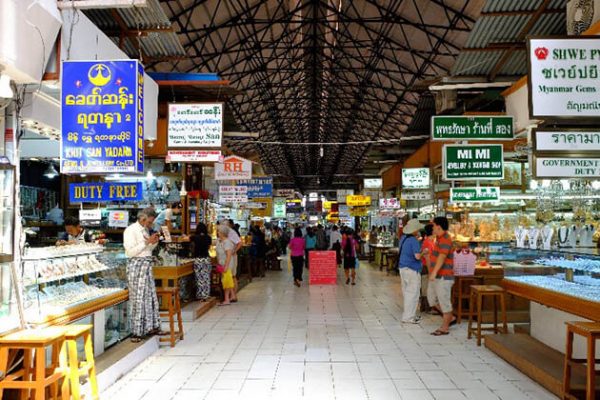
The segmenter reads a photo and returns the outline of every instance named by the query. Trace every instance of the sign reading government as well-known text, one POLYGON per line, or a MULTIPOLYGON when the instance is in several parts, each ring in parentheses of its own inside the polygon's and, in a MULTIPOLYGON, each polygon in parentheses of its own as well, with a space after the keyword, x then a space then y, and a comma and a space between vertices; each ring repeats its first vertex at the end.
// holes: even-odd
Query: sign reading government
POLYGON ((598 118, 600 114, 600 73, 598 64, 600 60, 600 40, 598 36, 592 37, 559 38, 533 38, 528 41, 529 76, 528 80, 530 104, 529 110, 531 118, 550 119, 560 119, 577 117, 582 118, 598 118))
POLYGON ((431 123, 432 140, 513 140, 513 126, 514 124, 512 116, 432 116, 431 123))
POLYGON ((504 179, 503 157, 503 146, 500 144, 493 144, 489 145, 444 145, 443 152, 443 178, 446 180, 500 180, 504 179))
POLYGON ((82 203, 91 202, 96 203, 105 202, 128 201, 139 201, 143 199, 143 187, 141 182, 126 183, 108 182, 102 182, 98 183, 75 183, 69 184, 69 199, 70 203, 82 203))
POLYGON ((63 61, 62 65, 61 138, 61 173, 67 174, 84 173, 127 173, 143 172, 144 153, 143 110, 143 68, 137 60, 124 61, 63 61))
POLYGON ((537 178, 597 178, 600 174, 600 158, 557 158, 535 157, 534 168, 534 176, 537 178))
POLYGON ((243 158, 236 156, 229 156, 224 158, 223 163, 214 163, 215 176, 215 180, 247 180, 252 178, 252 162, 243 158))
POLYGON ((191 148, 214 147, 221 147, 223 131, 223 103, 195 103, 193 104, 169 104, 168 123, 168 148, 191 148))

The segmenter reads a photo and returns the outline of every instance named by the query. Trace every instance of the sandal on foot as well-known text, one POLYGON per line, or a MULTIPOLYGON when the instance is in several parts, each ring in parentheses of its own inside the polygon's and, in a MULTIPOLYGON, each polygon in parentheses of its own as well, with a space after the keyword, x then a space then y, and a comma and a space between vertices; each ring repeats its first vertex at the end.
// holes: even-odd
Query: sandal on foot
POLYGON ((449 326, 452 326, 457 324, 457 318, 454 318, 449 324, 449 326))
POLYGON ((438 329, 438 330, 435 331, 431 333, 431 335, 436 336, 448 335, 449 333, 449 331, 443 331, 438 329))

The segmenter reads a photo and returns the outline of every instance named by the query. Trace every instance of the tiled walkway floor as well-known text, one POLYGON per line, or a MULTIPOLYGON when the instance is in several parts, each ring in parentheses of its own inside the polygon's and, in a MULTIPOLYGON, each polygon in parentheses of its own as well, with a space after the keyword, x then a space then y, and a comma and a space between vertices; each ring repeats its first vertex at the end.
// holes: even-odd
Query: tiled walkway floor
POLYGON ((420 325, 404 325, 400 323, 401 309, 400 282, 397 278, 362 265, 357 286, 346 286, 342 281, 336 286, 294 288, 286 268, 281 272, 269 272, 266 278, 255 280, 240 293, 240 303, 227 307, 217 307, 195 322, 186 325, 186 338, 174 348, 163 348, 102 394, 102 399, 148 400, 252 399, 396 399, 415 400, 428 399, 447 400, 462 399, 485 400, 554 399, 550 393, 486 349, 466 340, 466 325, 455 327, 450 336, 436 337, 429 335, 439 324, 439 317, 426 316, 420 325))

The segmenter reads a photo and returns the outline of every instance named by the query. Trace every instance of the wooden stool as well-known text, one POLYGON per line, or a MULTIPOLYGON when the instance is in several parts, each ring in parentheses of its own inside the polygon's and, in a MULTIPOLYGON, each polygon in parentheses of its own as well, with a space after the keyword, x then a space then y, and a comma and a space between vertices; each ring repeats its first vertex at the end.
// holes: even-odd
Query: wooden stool
POLYGON ((595 363, 600 362, 600 359, 595 359, 596 340, 600 339, 600 322, 585 322, 574 321, 570 322, 566 322, 567 328, 566 348, 563 379, 563 399, 577 398, 571 395, 571 369, 573 364, 587 364, 586 373, 586 400, 592 400, 596 398, 595 393, 596 393, 595 378, 598 374, 600 377, 600 371, 595 369, 595 363), (574 334, 578 334, 586 338, 587 344, 587 357, 584 359, 573 359, 573 344, 574 334))
POLYGON ((386 271, 388 276, 392 271, 397 271, 398 269, 398 264, 399 254, 397 254, 390 252, 387 257, 387 266, 386 271))
POLYGON ((382 249, 380 252, 380 271, 384 270, 383 269, 383 266, 387 264, 388 256, 388 250, 386 249, 382 249), (385 257, 385 262, 384 260, 385 257))
POLYGON ((3 396, 3 390, 8 389, 22 390, 20 399, 30 399, 29 393, 32 389, 36 395, 32 398, 36 400, 46 400, 46 388, 50 389, 50 399, 58 399, 59 392, 58 387, 60 379, 62 381, 60 394, 63 400, 70 399, 65 339, 62 329, 54 327, 40 329, 19 331, 0 338, 0 372, 3 376, 0 382, 0 400, 3 396), (23 368, 7 375, 9 350, 24 350, 23 368), (50 366, 46 369, 46 350, 50 346, 52 350, 50 366))
POLYGON ((454 297, 456 306, 455 309, 457 310, 456 315, 458 324, 462 323, 462 316, 469 316, 471 313, 470 309, 471 295, 471 285, 482 284, 482 278, 473 276, 455 276, 454 297), (464 307, 464 300, 468 300, 469 305, 465 311, 464 307))
POLYGON ((471 285, 471 295, 469 308, 468 337, 470 339, 472 334, 476 332, 477 338, 477 345, 481 346, 481 331, 494 331, 495 333, 499 333, 498 324, 498 311, 496 297, 500 298, 502 318, 503 322, 503 333, 508 333, 506 314, 505 295, 504 289, 496 285, 471 285), (483 300, 485 296, 492 296, 494 303, 494 316, 493 327, 482 328, 482 310, 483 300), (472 328, 473 316, 477 316, 477 328, 472 328), (478 308, 477 309, 475 314, 474 307, 478 308))
POLYGON ((92 338, 92 333, 93 325, 69 325, 60 327, 64 333, 68 351, 69 367, 69 379, 71 387, 72 399, 77 400, 81 399, 80 376, 84 375, 88 375, 90 382, 91 398, 95 400, 99 399, 96 375, 96 371, 92 338), (77 341, 81 337, 84 343, 85 360, 80 363, 78 358, 77 341))
POLYGON ((368 261, 370 262, 374 262, 375 260, 375 250, 372 244, 369 244, 368 261))
POLYGON ((163 296, 167 304, 161 305, 168 308, 165 310, 163 309, 159 314, 161 318, 169 317, 169 332, 166 334, 170 337, 159 338, 160 342, 170 342, 172 348, 174 347, 177 339, 183 340, 184 336, 179 293, 179 288, 168 287, 164 288, 157 288, 157 295, 163 296), (178 330, 175 330, 175 316, 177 316, 178 321, 178 330))

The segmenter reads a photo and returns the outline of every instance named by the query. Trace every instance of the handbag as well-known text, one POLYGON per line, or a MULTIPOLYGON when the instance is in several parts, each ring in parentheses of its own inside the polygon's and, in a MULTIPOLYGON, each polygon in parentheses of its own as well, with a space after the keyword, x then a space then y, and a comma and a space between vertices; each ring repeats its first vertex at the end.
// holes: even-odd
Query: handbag
POLYGON ((219 264, 216 267, 216 271, 221 274, 223 274, 225 271, 225 267, 223 265, 219 264))

